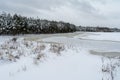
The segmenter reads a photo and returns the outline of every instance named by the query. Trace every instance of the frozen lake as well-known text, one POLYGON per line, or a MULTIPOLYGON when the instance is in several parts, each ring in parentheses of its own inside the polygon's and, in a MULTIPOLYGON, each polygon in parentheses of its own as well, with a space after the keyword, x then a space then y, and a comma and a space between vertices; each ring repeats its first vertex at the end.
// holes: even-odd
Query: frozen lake
POLYGON ((1 77, 0 78, 3 80, 35 80, 33 79, 38 80, 40 79, 45 80, 120 80, 120 33, 96 33, 90 32, 92 33, 82 32, 77 32, 73 33, 53 34, 42 34, 38 35, 34 34, 27 35, 11 36, 0 36, 0 53, 5 53, 0 55, 0 73, 1 77), (36 61, 36 56, 38 60, 42 55, 45 56, 41 59, 36 61), (14 60, 14 55, 17 59, 18 60, 14 60), (14 38, 17 38, 17 41, 14 41, 14 38), (14 61, 9 61, 9 57, 12 60, 14 61), (16 57, 19 53, 19 58, 18 56, 16 57), (58 53, 55 52, 58 51, 58 53))
POLYGON ((31 35, 25 35, 24 37, 28 40, 40 41, 45 42, 56 42, 65 44, 71 46, 84 48, 89 50, 93 50, 106 52, 106 51, 111 52, 120 52, 120 33, 101 33, 103 32, 99 33, 95 33, 91 32, 93 33, 76 32, 75 33, 71 33, 55 34, 48 34, 34 35, 35 34, 31 35), (92 35, 93 37, 93 38, 91 37, 92 35), (102 38, 104 37, 105 39, 102 38), (117 42, 116 40, 117 37, 117 42))

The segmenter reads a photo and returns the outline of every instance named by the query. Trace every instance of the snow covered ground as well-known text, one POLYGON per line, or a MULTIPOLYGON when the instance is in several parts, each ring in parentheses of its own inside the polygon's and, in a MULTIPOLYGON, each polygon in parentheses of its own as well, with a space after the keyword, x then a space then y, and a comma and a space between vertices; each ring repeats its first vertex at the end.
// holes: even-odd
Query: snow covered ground
POLYGON ((56 34, 29 35, 19 36, 0 36, 0 79, 3 80, 120 80, 120 49, 119 51, 120 46, 119 37, 120 33, 92 33, 76 32, 76 33, 56 34))

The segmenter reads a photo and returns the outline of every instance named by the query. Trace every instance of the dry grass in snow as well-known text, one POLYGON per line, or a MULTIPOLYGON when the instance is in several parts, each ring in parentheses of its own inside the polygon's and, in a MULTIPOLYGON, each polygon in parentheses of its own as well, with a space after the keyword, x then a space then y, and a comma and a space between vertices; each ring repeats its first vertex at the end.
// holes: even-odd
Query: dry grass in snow
POLYGON ((57 44, 49 43, 42 43, 33 41, 29 41, 22 39, 24 38, 19 38, 15 37, 11 39, 7 41, 6 41, 2 44, 0 46, 0 60, 6 61, 15 62, 21 58, 22 57, 27 57, 32 56, 33 59, 35 64, 43 58, 45 58, 45 56, 49 53, 47 52, 52 53, 57 53, 54 55, 59 55, 64 49, 65 48, 63 44, 55 43, 57 44))

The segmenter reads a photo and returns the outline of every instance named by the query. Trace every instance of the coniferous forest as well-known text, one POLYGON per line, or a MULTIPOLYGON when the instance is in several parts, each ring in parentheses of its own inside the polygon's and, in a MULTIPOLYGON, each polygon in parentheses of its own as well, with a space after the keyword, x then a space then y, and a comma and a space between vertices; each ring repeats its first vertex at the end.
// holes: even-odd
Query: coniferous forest
POLYGON ((78 31, 91 32, 120 32, 120 29, 115 28, 101 27, 92 27, 88 26, 88 27, 81 26, 77 26, 73 24, 62 22, 64 21, 56 22, 58 21, 53 21, 43 20, 36 18, 27 17, 16 14, 13 15, 5 13, 1 13, 3 14, 0 14, 0 35, 7 35, 5 34, 10 35, 25 34, 40 34, 55 33, 65 33, 78 31))

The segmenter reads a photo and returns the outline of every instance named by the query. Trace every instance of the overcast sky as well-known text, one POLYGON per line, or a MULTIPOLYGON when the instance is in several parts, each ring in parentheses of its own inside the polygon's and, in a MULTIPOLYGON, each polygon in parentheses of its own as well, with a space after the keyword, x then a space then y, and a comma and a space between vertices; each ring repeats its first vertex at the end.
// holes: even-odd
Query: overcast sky
POLYGON ((38 17, 42 19, 47 19, 52 20, 63 21, 72 23, 76 25, 83 25, 88 26, 86 25, 93 26, 107 26, 107 27, 111 26, 112 27, 116 27, 120 28, 120 0, 0 0, 0 9, 1 13, 2 11, 6 12, 15 13, 21 14, 27 16, 38 17))

